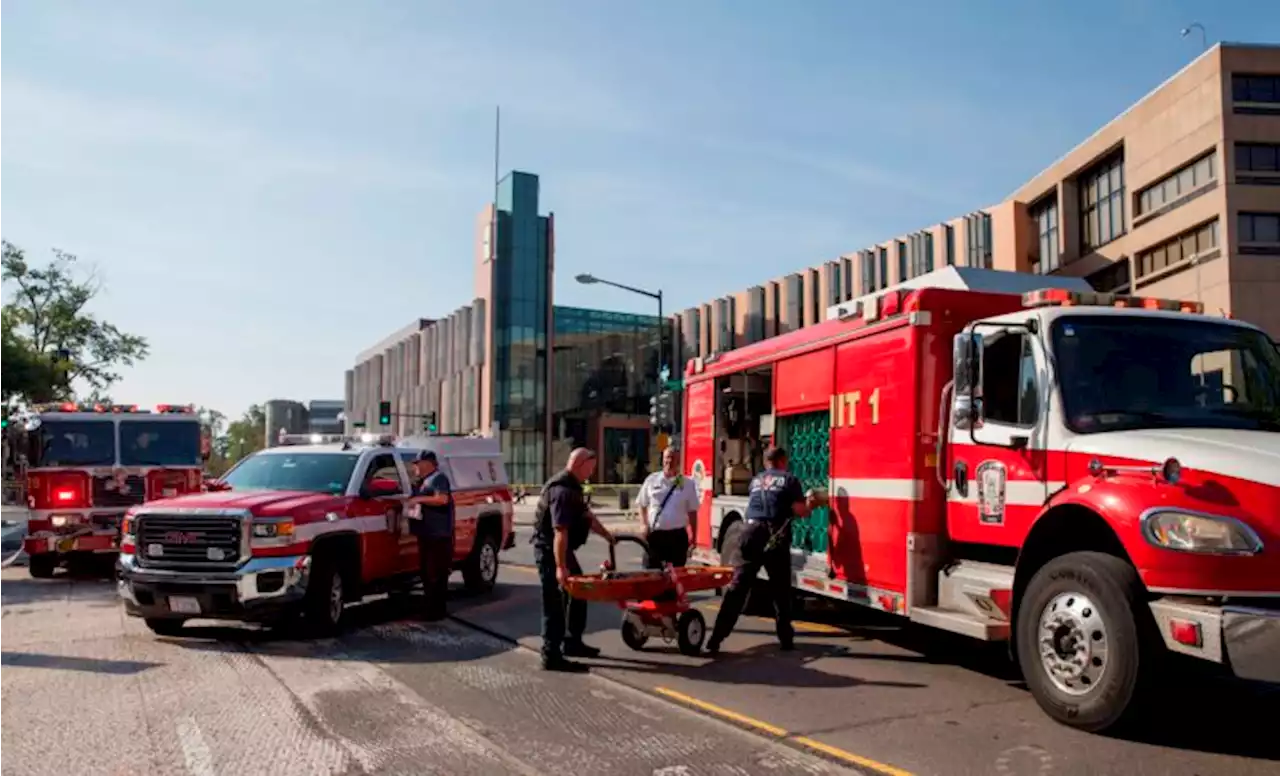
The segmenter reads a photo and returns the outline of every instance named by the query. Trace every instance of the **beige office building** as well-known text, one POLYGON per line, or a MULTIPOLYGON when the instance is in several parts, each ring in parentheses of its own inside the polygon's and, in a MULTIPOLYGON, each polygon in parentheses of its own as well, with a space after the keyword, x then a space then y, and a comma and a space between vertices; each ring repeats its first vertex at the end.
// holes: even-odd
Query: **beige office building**
POLYGON ((1280 46, 1220 44, 1204 54, 998 204, 855 251, 835 259, 699 305, 676 315, 680 361, 736 347, 825 320, 826 308, 948 264, 1087 278, 1097 290, 1204 302, 1206 311, 1255 323, 1280 340, 1280 218, 1280 46))

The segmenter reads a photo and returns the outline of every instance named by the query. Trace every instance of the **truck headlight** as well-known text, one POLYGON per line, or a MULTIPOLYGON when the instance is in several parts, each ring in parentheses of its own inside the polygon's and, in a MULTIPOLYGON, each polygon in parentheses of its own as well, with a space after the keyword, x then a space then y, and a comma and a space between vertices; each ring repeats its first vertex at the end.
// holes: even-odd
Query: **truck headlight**
POLYGON ((1173 509, 1150 512, 1144 519, 1144 532, 1148 541, 1158 547, 1179 551, 1212 554, 1253 555, 1262 550, 1262 542, 1256 533, 1244 523, 1234 518, 1210 515, 1173 509))
POLYGON ((290 519, 278 519, 274 520, 255 520, 251 527, 251 547, 278 547, 290 545, 294 542, 294 522, 290 519))

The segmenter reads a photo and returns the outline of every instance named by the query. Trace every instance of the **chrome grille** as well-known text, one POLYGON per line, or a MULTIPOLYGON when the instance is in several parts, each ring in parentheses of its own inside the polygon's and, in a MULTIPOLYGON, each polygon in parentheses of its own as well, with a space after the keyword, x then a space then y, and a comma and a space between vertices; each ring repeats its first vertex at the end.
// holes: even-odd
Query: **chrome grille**
POLYGON ((243 559, 244 547, 242 518, 233 516, 147 514, 138 517, 136 532, 139 557, 147 566, 234 566, 243 559))

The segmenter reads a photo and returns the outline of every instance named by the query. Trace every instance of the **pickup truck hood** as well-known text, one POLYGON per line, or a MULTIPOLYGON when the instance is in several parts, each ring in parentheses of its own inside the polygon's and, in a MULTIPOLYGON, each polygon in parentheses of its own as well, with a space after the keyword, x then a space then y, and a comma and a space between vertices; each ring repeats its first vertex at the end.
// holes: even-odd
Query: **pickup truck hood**
POLYGON ((1176 458, 1185 468, 1280 488, 1280 433, 1248 430, 1195 428, 1191 429, 1162 429, 1107 432, 1078 436, 1066 446, 1073 458, 1092 455, 1104 458, 1120 458, 1159 463, 1171 457, 1176 458))
POLYGON ((304 512, 342 511, 349 500, 347 496, 301 491, 258 491, 254 490, 238 491, 232 490, 201 493, 149 502, 143 507, 148 511, 162 511, 166 509, 214 509, 247 510, 258 516, 295 515, 304 512))

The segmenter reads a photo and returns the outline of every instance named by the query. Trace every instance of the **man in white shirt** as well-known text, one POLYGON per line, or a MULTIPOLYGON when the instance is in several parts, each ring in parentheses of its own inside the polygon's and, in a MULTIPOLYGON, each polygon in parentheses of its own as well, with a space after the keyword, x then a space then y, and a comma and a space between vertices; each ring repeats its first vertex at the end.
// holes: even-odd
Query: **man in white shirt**
POLYGON ((649 474, 640 488, 636 502, 643 525, 642 533, 650 549, 645 564, 651 568, 661 568, 665 562, 679 567, 686 565, 689 551, 689 527, 696 518, 699 507, 699 496, 695 483, 679 472, 679 452, 673 447, 668 447, 662 453, 662 470, 649 474))

